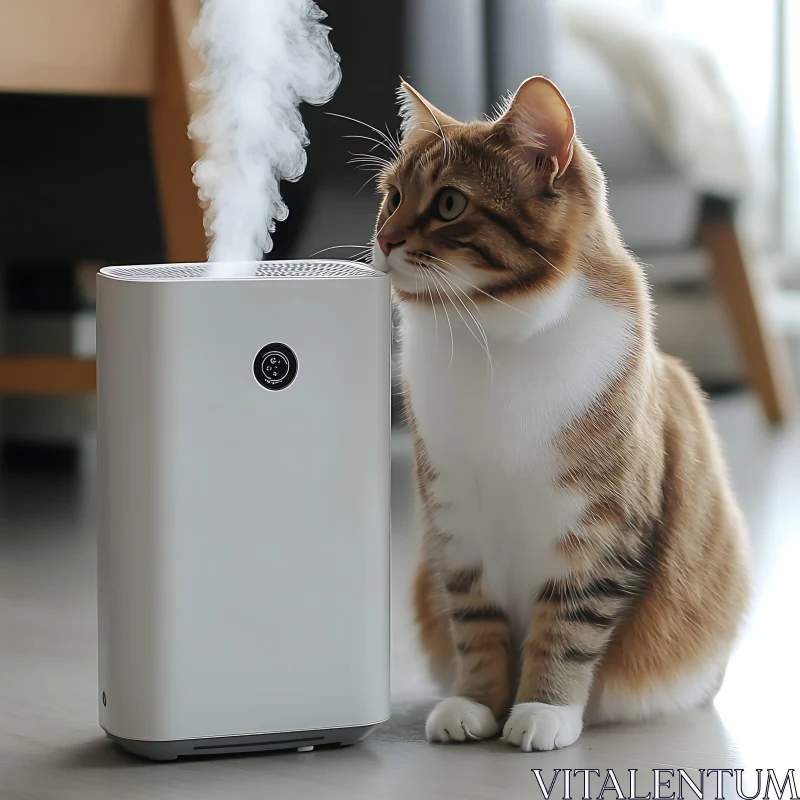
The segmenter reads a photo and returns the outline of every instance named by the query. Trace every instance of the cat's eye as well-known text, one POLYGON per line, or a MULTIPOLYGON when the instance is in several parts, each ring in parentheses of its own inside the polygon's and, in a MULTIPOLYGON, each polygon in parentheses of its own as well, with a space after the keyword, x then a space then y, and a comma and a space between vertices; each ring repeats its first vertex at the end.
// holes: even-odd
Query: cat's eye
POLYGON ((459 191, 449 187, 442 190, 438 195, 435 202, 435 211, 440 219, 447 221, 452 221, 461 215, 466 208, 468 203, 467 197, 459 191))
POLYGON ((390 214, 394 213, 397 209, 401 200, 401 194, 399 190, 393 187, 390 187, 387 197, 387 208, 390 214))

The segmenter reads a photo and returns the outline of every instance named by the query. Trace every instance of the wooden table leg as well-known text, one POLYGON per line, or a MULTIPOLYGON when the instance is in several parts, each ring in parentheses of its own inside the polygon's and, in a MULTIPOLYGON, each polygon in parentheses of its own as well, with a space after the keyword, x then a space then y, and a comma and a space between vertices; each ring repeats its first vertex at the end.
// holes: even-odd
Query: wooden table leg
POLYGON ((751 388, 758 394, 767 419, 774 424, 782 423, 790 415, 792 406, 791 371, 784 343, 771 331, 767 315, 761 305, 757 287, 752 277, 733 219, 712 219, 702 222, 700 229, 700 244, 710 255, 715 280, 736 336, 751 388))

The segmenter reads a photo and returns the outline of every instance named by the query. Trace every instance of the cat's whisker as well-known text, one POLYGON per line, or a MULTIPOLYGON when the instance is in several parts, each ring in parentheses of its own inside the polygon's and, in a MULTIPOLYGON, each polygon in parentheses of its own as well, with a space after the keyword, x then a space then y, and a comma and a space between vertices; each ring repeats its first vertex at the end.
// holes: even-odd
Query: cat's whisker
POLYGON ((354 157, 347 162, 349 164, 366 163, 379 164, 387 169, 392 166, 391 162, 386 158, 370 153, 359 153, 351 152, 348 154, 354 157))
MULTIPOLYGON (((359 188, 353 196, 357 196, 371 181, 375 180, 377 181, 380 177, 380 173, 375 173, 370 176, 359 188)), ((376 189, 377 192, 377 186, 376 189)))
POLYGON ((387 168, 383 164, 379 164, 373 161, 351 160, 346 163, 355 165, 355 168, 361 170, 369 169, 378 174, 385 172, 387 168))
POLYGON ((399 139, 399 133, 396 131, 393 135, 388 127, 388 123, 385 122, 384 125, 387 134, 389 138, 395 145, 398 151, 400 150, 401 146, 399 139))
POLYGON ((451 280, 453 284, 463 296, 463 297, 469 301, 476 310, 479 315, 482 315, 482 310, 471 296, 461 287, 456 282, 456 280, 462 280, 461 276, 455 276, 455 278, 451 278, 445 270, 438 266, 433 264, 427 265, 433 268, 442 275, 446 275, 451 280))
POLYGON ((451 342, 451 354, 448 369, 452 366, 454 358, 454 338, 452 326, 448 311, 435 273, 431 271, 430 275, 433 281, 447 319, 451 342))
POLYGON ((342 137, 343 138, 356 138, 372 142, 375 144, 370 149, 370 153, 380 146, 386 149, 394 155, 395 152, 386 142, 378 140, 373 137, 363 135, 349 134, 342 137))
POLYGON ((358 244, 344 244, 329 246, 321 249, 311 254, 308 258, 312 258, 320 254, 334 249, 355 248, 362 250, 366 250, 365 245, 362 243, 358 244))
POLYGON ((341 249, 357 247, 362 248, 355 253, 345 256, 348 261, 366 263, 366 259, 372 254, 372 247, 365 247, 362 245, 336 245, 321 249, 309 255, 308 258, 313 258, 323 253, 336 249, 341 249))
POLYGON ((388 161, 375 159, 363 156, 352 159, 347 162, 348 164, 374 167, 381 171, 385 171, 391 168, 388 161))
MULTIPOLYGON (((483 326, 475 316, 464 303, 457 293, 456 297, 459 301, 467 314, 474 323, 477 330, 477 334, 472 331, 478 343, 486 353, 490 375, 490 383, 494 384, 494 365, 489 346, 488 338, 485 330, 483 326), (477 338, 479 333, 481 339, 477 338)), ((458 287, 453 287, 459 293, 458 287)))
POLYGON ((379 180, 383 172, 382 168, 376 168, 373 166, 358 166, 354 168, 360 172, 367 171, 371 173, 368 180, 379 180))
POLYGON ((445 144, 443 135, 436 131, 432 130, 428 127, 422 127, 418 126, 415 130, 420 130, 426 133, 431 133, 435 135, 441 139, 444 146, 445 144))
MULTIPOLYGON (((481 340, 476 332, 469 323, 453 300, 458 300, 461 305, 467 313, 475 322, 483 333, 483 329, 458 295, 458 290, 452 283, 443 273, 439 273, 439 277, 442 279, 446 297, 450 302, 466 328, 477 342, 477 343, 487 354, 491 374, 493 380, 493 365, 488 348, 488 339, 485 345, 481 340), (455 295, 451 294, 448 288, 455 290, 455 295)), ((431 272, 432 277, 437 273, 431 272)))
POLYGON ((438 318, 435 303, 427 276, 425 271, 421 272, 423 278, 423 282, 428 292, 429 298, 430 298, 432 311, 434 316, 436 344, 438 349, 439 336, 438 335, 438 318))
POLYGON ((397 157, 400 155, 400 151, 395 142, 385 133, 379 129, 367 123, 352 117, 332 112, 325 112, 327 115, 336 117, 359 124, 371 130, 380 136, 387 144, 397 157))
POLYGON ((479 345, 485 352, 487 356, 490 371, 491 381, 493 384, 494 374, 493 363, 489 347, 488 337, 482 325, 461 299, 460 294, 463 294, 463 290, 459 289, 447 275, 443 271, 438 274, 455 292, 455 297, 475 324, 483 340, 481 340, 455 305, 454 307, 464 323, 479 345))
POLYGON ((367 259, 371 256, 372 250, 369 248, 365 250, 352 256, 350 256, 348 260, 352 261, 361 262, 367 264, 367 259))
POLYGON ((564 276, 563 270, 561 270, 548 259, 544 255, 534 248, 530 247, 529 249, 536 255, 539 257, 559 274, 564 276))
MULTIPOLYGON (((480 316, 481 313, 480 307, 475 302, 456 282, 446 271, 433 265, 429 265, 433 267, 443 278, 459 295, 459 299, 462 297, 469 301, 480 316)), ((473 312, 468 312, 473 316, 474 316, 473 312)), ((475 318, 477 324, 479 324, 477 318, 475 318)))
POLYGON ((363 169, 367 168, 379 173, 385 172, 388 168, 385 164, 378 162, 360 158, 358 159, 352 159, 348 161, 348 165, 355 165, 357 169, 363 169))
POLYGON ((444 264, 451 267, 459 273, 459 279, 475 291, 496 302, 516 312, 525 316, 530 317, 531 315, 521 309, 511 305, 492 295, 469 281, 464 277, 462 269, 456 265, 439 257, 426 253, 426 258, 431 258, 444 264))

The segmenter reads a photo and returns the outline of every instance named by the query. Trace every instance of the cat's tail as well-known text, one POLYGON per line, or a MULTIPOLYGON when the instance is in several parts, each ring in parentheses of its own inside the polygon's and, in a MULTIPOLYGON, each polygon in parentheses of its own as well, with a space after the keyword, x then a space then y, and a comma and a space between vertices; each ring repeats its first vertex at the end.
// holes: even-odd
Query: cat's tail
POLYGON ((455 673, 455 652, 446 609, 443 600, 443 593, 439 584, 438 577, 425 560, 421 559, 417 567, 412 586, 412 606, 421 647, 427 658, 428 667, 431 678, 438 684, 444 692, 449 692, 453 684, 455 673))

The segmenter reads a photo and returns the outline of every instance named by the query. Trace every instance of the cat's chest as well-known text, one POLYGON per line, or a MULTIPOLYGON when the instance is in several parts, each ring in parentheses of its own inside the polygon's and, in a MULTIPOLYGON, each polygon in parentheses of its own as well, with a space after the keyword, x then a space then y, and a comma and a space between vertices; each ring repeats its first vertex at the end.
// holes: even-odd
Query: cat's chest
POLYGON ((527 610, 532 595, 544 580, 563 574, 567 567, 556 543, 578 525, 590 499, 559 485, 563 464, 558 442, 565 428, 584 415, 605 391, 622 368, 631 343, 625 318, 602 302, 591 299, 580 308, 573 321, 548 329, 521 343, 490 343, 491 370, 486 352, 462 331, 456 330, 452 352, 448 330, 437 329, 424 314, 409 314, 403 321, 403 371, 418 432, 436 477, 431 486, 436 504, 436 527, 453 538, 448 550, 453 566, 482 565, 485 592, 502 604, 527 610))
POLYGON ((419 433, 434 466, 481 474, 504 476, 526 475, 529 481, 537 483, 557 468, 556 443, 560 432, 591 403, 592 391, 584 392, 563 355, 559 358, 556 347, 540 341, 519 345, 495 344, 488 355, 475 341, 456 329, 453 347, 442 329, 431 331, 419 325, 406 327, 403 338, 403 372, 419 433))
POLYGON ((484 594, 510 610, 527 608, 541 583, 564 573, 567 567, 556 543, 578 520, 585 506, 585 499, 561 488, 557 482, 562 463, 555 444, 561 422, 552 405, 552 383, 543 382, 544 374, 534 380, 523 364, 495 360, 492 380, 487 377, 486 362, 476 353, 473 360, 464 354, 434 380, 432 375, 411 377, 409 384, 417 427, 436 477, 432 484, 437 529, 452 536, 446 552, 452 568, 481 565, 484 594))
MULTIPOLYGON (((522 337, 494 335, 487 321, 488 342, 485 346, 455 318, 440 322, 430 308, 408 305, 402 309, 402 365, 414 415, 430 458, 437 464, 470 462, 476 467, 484 463, 511 475, 548 473, 556 464, 557 441, 564 430, 587 413, 600 400, 624 368, 635 341, 631 313, 589 293, 581 281, 575 280, 562 291, 569 297, 569 307, 561 321, 546 317, 546 324, 522 337)), ((508 320, 532 318, 536 303, 527 311, 491 308, 482 319, 491 320, 497 329, 515 330, 508 320)))

